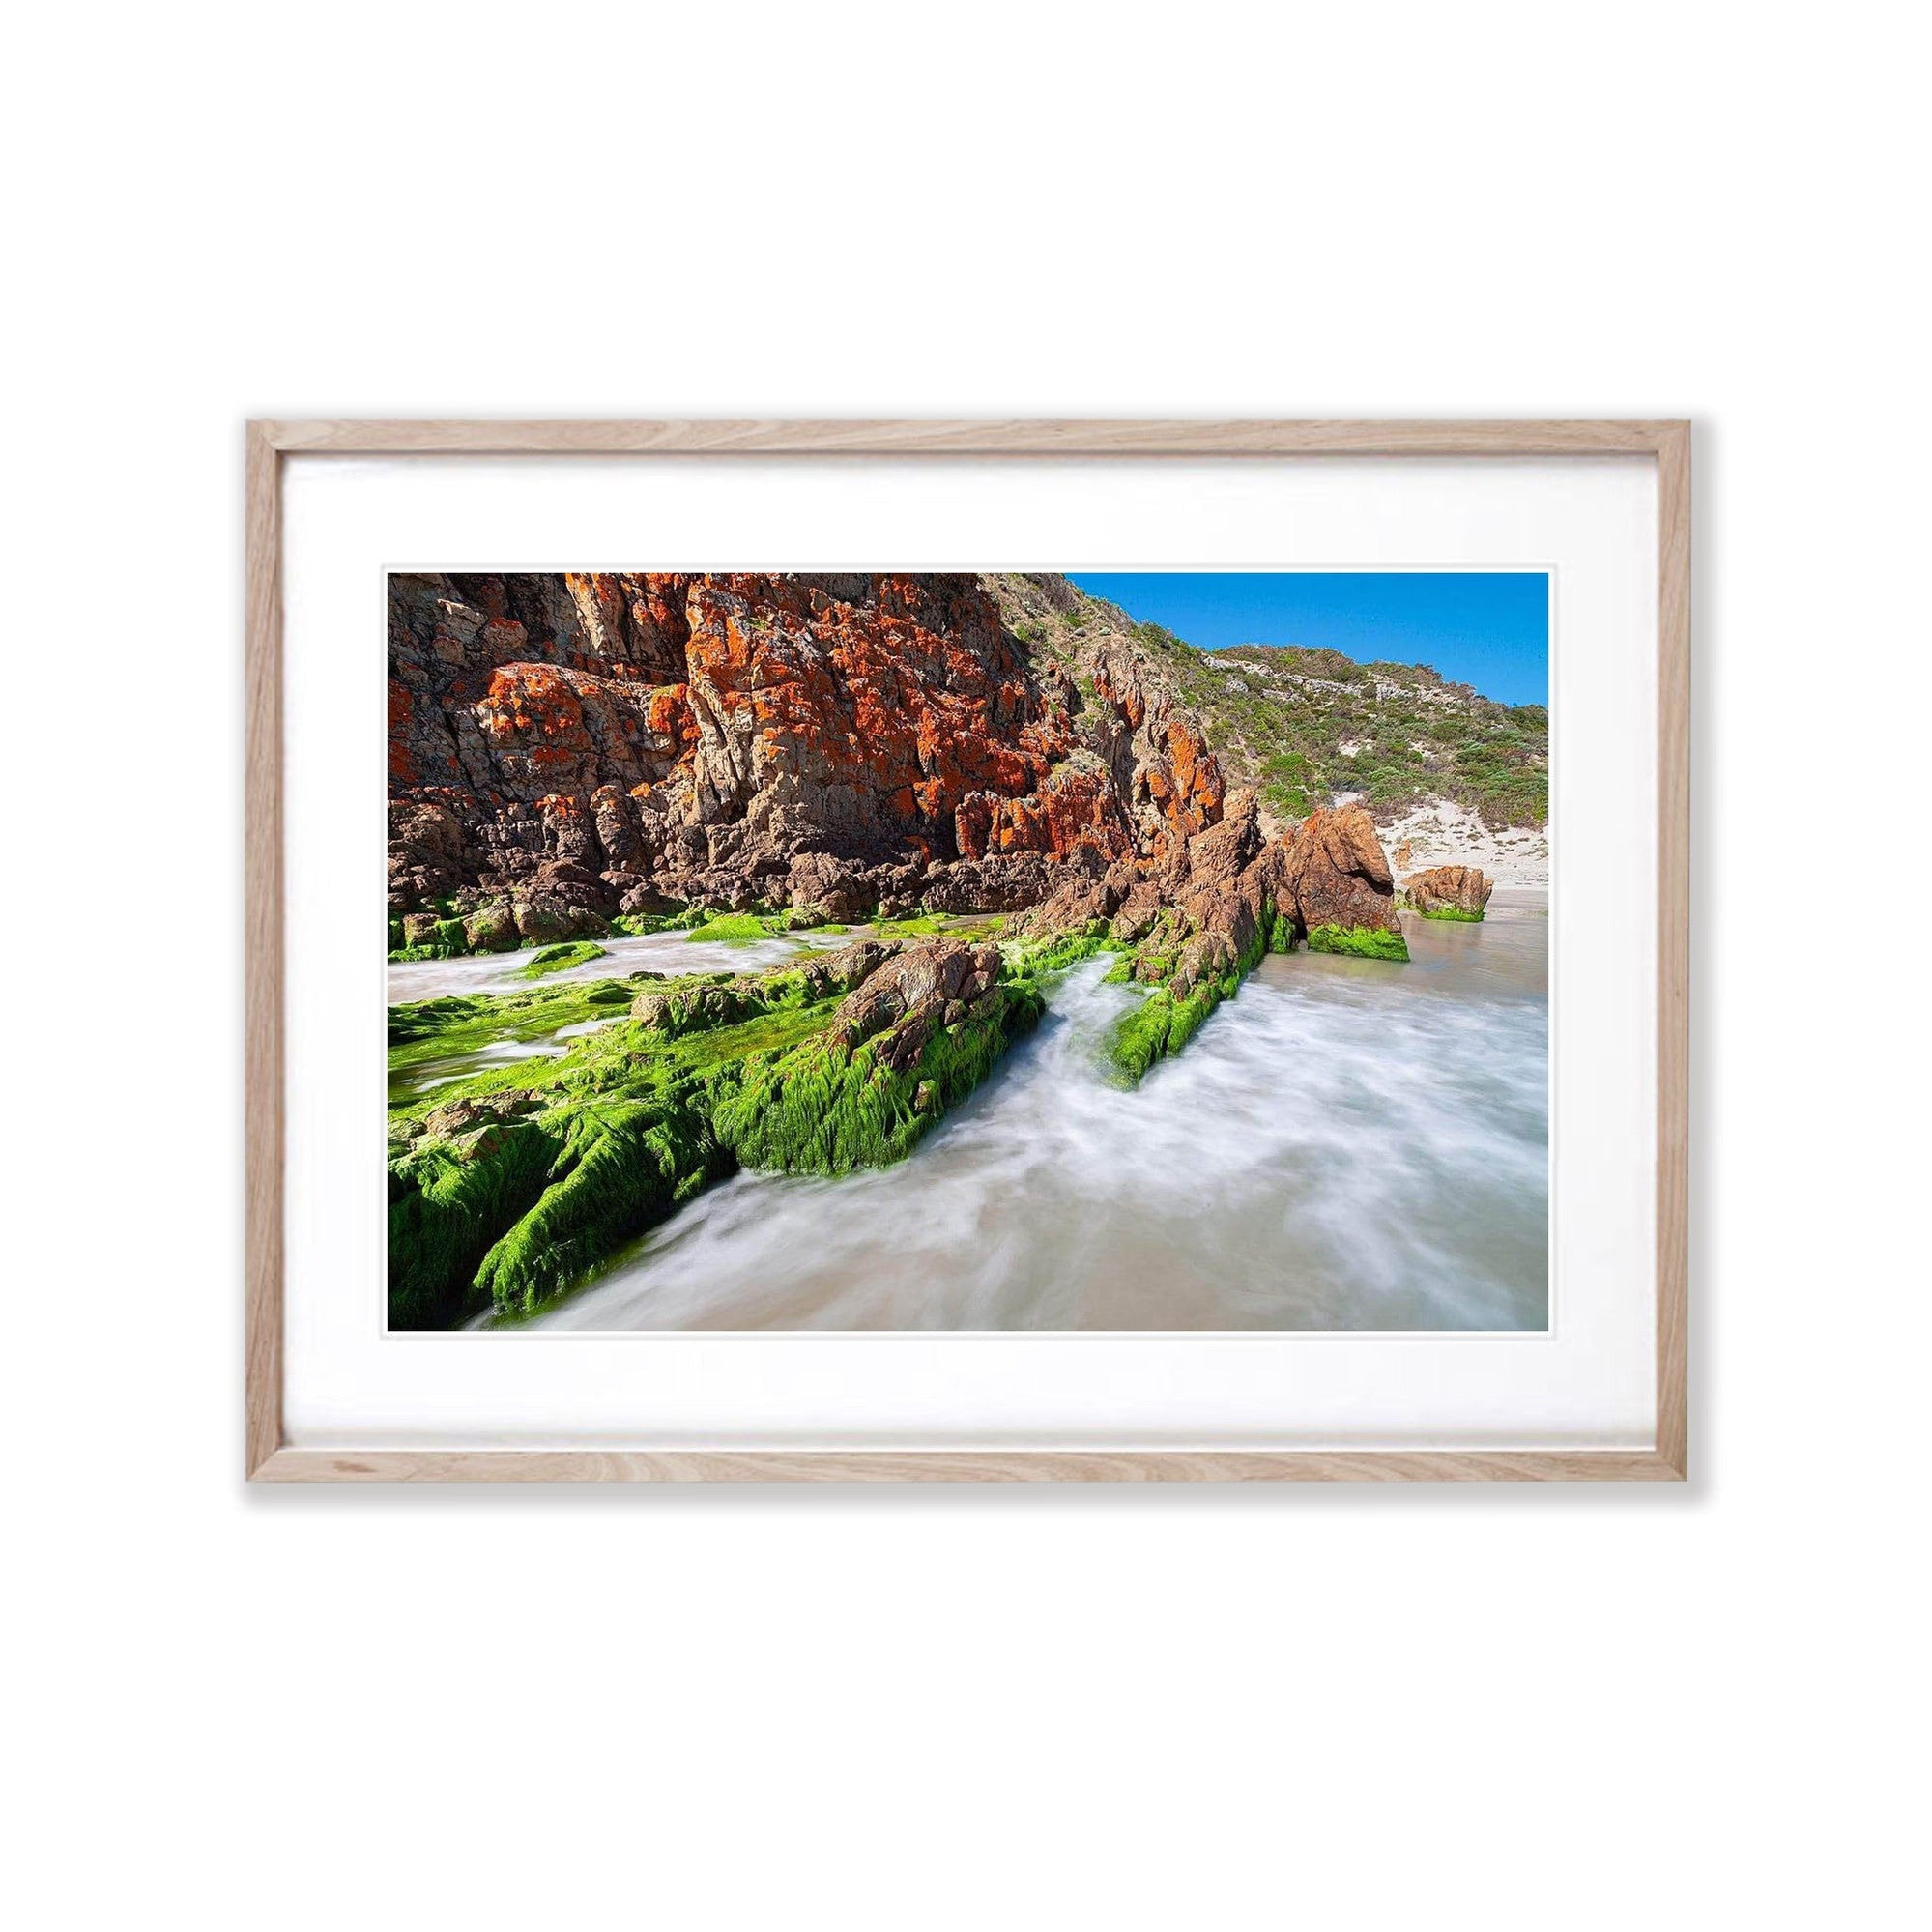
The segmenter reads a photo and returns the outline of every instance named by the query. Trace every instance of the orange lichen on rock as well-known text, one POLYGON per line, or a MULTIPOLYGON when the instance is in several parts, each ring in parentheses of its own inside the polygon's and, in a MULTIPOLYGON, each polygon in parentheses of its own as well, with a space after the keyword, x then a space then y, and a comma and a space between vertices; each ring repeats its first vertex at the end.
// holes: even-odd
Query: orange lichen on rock
POLYGON ((696 743, 697 730, 688 703, 688 686, 682 682, 659 687, 651 691, 647 709, 647 726, 654 735, 677 739, 687 746, 696 743))
MULTIPOLYGON (((987 596, 968 580, 894 577, 855 581, 851 598, 787 579, 730 575, 694 584, 688 599, 690 701, 699 722, 698 763, 703 795, 728 797, 781 776, 789 782, 782 809, 835 818, 882 832, 911 827, 930 844, 953 841, 961 803, 974 792, 1008 798, 1032 794, 1071 744, 1063 719, 1050 721, 987 596)), ((1022 815, 994 844, 1044 851, 1022 815)))
POLYGON ((1132 862, 1164 869, 1223 811, 1221 769, 1168 687, 1119 632, 1048 649, 1034 625, 1007 626, 1003 583, 963 575, 605 573, 398 576, 391 579, 390 795, 420 796, 428 773, 462 788, 460 856, 399 861, 405 880, 447 876, 562 879, 610 912, 623 900, 748 904, 801 891, 811 903, 1014 908, 1055 891, 1058 873, 1132 862))
POLYGON ((476 712, 485 732, 499 743, 525 736, 587 746, 581 705, 564 673, 547 664, 514 663, 500 667, 493 675, 486 694, 477 704, 476 712))
POLYGON ((1218 816, 1225 797, 1225 783, 1218 764, 1209 752, 1204 738, 1186 718, 1176 715, 1169 718, 1166 730, 1166 748, 1174 781, 1169 812, 1176 830, 1187 836, 1204 828, 1218 816))

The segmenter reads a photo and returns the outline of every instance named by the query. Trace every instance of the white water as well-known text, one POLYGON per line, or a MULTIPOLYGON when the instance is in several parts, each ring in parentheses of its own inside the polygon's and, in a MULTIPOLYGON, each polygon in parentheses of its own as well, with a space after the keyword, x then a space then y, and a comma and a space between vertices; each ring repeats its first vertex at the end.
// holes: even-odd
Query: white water
POLYGON ((1481 927, 1408 920, 1410 966, 1304 955, 1268 959, 1177 1057, 1156 1067, 1134 1093, 1107 1084, 1097 1056, 1101 1036, 1136 994, 1101 984, 1104 961, 1069 974, 1043 1027, 904 1164, 831 1181, 744 1175, 706 1195, 642 1242, 599 1282, 539 1319, 556 1328, 1522 1329, 1547 1325, 1547 922, 1539 906, 1496 905, 1481 927))
MULTIPOLYGON (((683 931, 601 940, 605 955, 581 966, 531 979, 524 973, 533 955, 531 951, 388 965, 388 1003, 391 1004, 453 995, 534 992, 567 982, 619 978, 644 970, 669 975, 715 972, 758 972, 809 952, 851 944, 859 932, 835 934, 815 930, 752 941, 691 940, 683 931)), ((522 1059, 562 1056, 575 1039, 622 1018, 620 1010, 608 1018, 581 1022, 533 1038, 520 1039, 507 1033, 482 1048, 417 1065, 389 1081, 390 1102, 434 1090, 480 1070, 522 1059)))
POLYGON ((523 975, 533 955, 532 950, 388 965, 388 1003, 391 1004, 444 996, 530 991, 577 980, 612 978, 647 970, 670 976, 697 973, 760 971, 812 949, 832 949, 851 943, 860 933, 854 932, 835 934, 816 930, 744 942, 692 940, 684 931, 599 940, 607 956, 576 967, 532 979, 523 975))

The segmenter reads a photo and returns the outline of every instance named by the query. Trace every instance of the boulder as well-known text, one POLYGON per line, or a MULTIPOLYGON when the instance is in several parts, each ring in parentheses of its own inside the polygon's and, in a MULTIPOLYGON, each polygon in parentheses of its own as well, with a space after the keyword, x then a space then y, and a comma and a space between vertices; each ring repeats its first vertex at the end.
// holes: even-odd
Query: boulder
POLYGON ((1400 934, 1391 871, 1370 814, 1357 805, 1334 810, 1318 807, 1281 846, 1280 858, 1271 861, 1270 872, 1278 908, 1289 908, 1303 937, 1320 927, 1400 934))
POLYGON ((857 869, 831 854, 820 851, 798 853, 791 860, 787 878, 787 897, 793 909, 815 914, 826 921, 846 923, 868 915, 878 903, 878 894, 857 869))
POLYGON ((593 888, 560 880, 520 886, 511 896, 511 913, 519 939, 546 944, 578 937, 603 937, 609 934, 609 922, 591 902, 600 886, 593 888))
POLYGON ((1037 852, 1009 856, 956 860, 929 872, 924 888, 924 902, 935 913, 1017 912, 1040 903, 1052 895, 1060 878, 1060 869, 1037 852))
POLYGON ((864 980, 835 1010, 825 1037, 828 1043, 849 1052, 871 1040, 878 1061, 895 1072, 905 1072, 917 1062, 928 1041, 941 1027, 970 1015, 996 986, 1001 964, 999 947, 990 943, 975 945, 942 937, 908 948, 864 980))
POLYGON ((692 1031, 732 1024, 768 1010, 785 997, 793 982, 801 982, 806 998, 815 1002, 852 992, 901 951, 903 942, 870 939, 806 959, 775 974, 729 978, 675 991, 646 991, 631 1003, 630 1016, 675 1038, 692 1031))
POLYGON ((466 941, 472 951, 480 953, 515 950, 521 941, 513 908, 507 901, 498 899, 488 901, 477 907, 464 918, 463 925, 466 941))
POLYGON ((1427 916, 1450 915, 1481 921, 1495 884, 1478 868, 1449 864, 1410 875, 1402 883, 1410 907, 1427 916))

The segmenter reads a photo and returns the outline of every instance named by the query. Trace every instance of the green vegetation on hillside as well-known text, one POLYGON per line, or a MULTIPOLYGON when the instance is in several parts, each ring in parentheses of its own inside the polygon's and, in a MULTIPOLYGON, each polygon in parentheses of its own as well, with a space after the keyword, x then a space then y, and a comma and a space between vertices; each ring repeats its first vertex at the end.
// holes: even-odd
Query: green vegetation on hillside
POLYGON ((1547 821, 1548 721, 1543 706, 1506 706, 1444 681, 1429 666, 1359 665, 1330 650, 1244 646, 1213 653, 1168 653, 1181 699, 1198 716, 1230 782, 1253 785, 1279 818, 1299 818, 1336 792, 1359 793, 1371 809, 1392 815, 1432 794, 1474 809, 1488 826, 1543 826, 1547 821))
POLYGON ((1138 621, 1114 605, 1078 593, 1072 611, 1057 608, 1066 591, 1051 578, 1008 575, 990 578, 1015 637, 1059 665, 1086 706, 1099 703, 1091 672, 1095 653, 1112 638, 1128 645, 1146 678, 1198 721, 1230 785, 1253 786, 1276 820, 1298 820, 1338 793, 1356 793, 1384 821, 1433 795, 1474 810, 1491 828, 1544 826, 1548 808, 1548 717, 1543 706, 1507 706, 1441 678, 1431 667, 1385 662, 1361 664, 1331 649, 1249 645, 1211 652, 1197 649, 1156 622, 1138 621))

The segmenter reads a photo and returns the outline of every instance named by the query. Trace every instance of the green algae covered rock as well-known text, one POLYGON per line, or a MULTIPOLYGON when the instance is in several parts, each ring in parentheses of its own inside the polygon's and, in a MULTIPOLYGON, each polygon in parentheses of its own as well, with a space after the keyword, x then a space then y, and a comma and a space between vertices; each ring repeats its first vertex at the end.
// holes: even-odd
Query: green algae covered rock
POLYGON ((1410 957, 1405 939, 1400 933, 1372 928, 1321 925, 1311 929, 1306 937, 1309 952, 1407 963, 1410 957))

